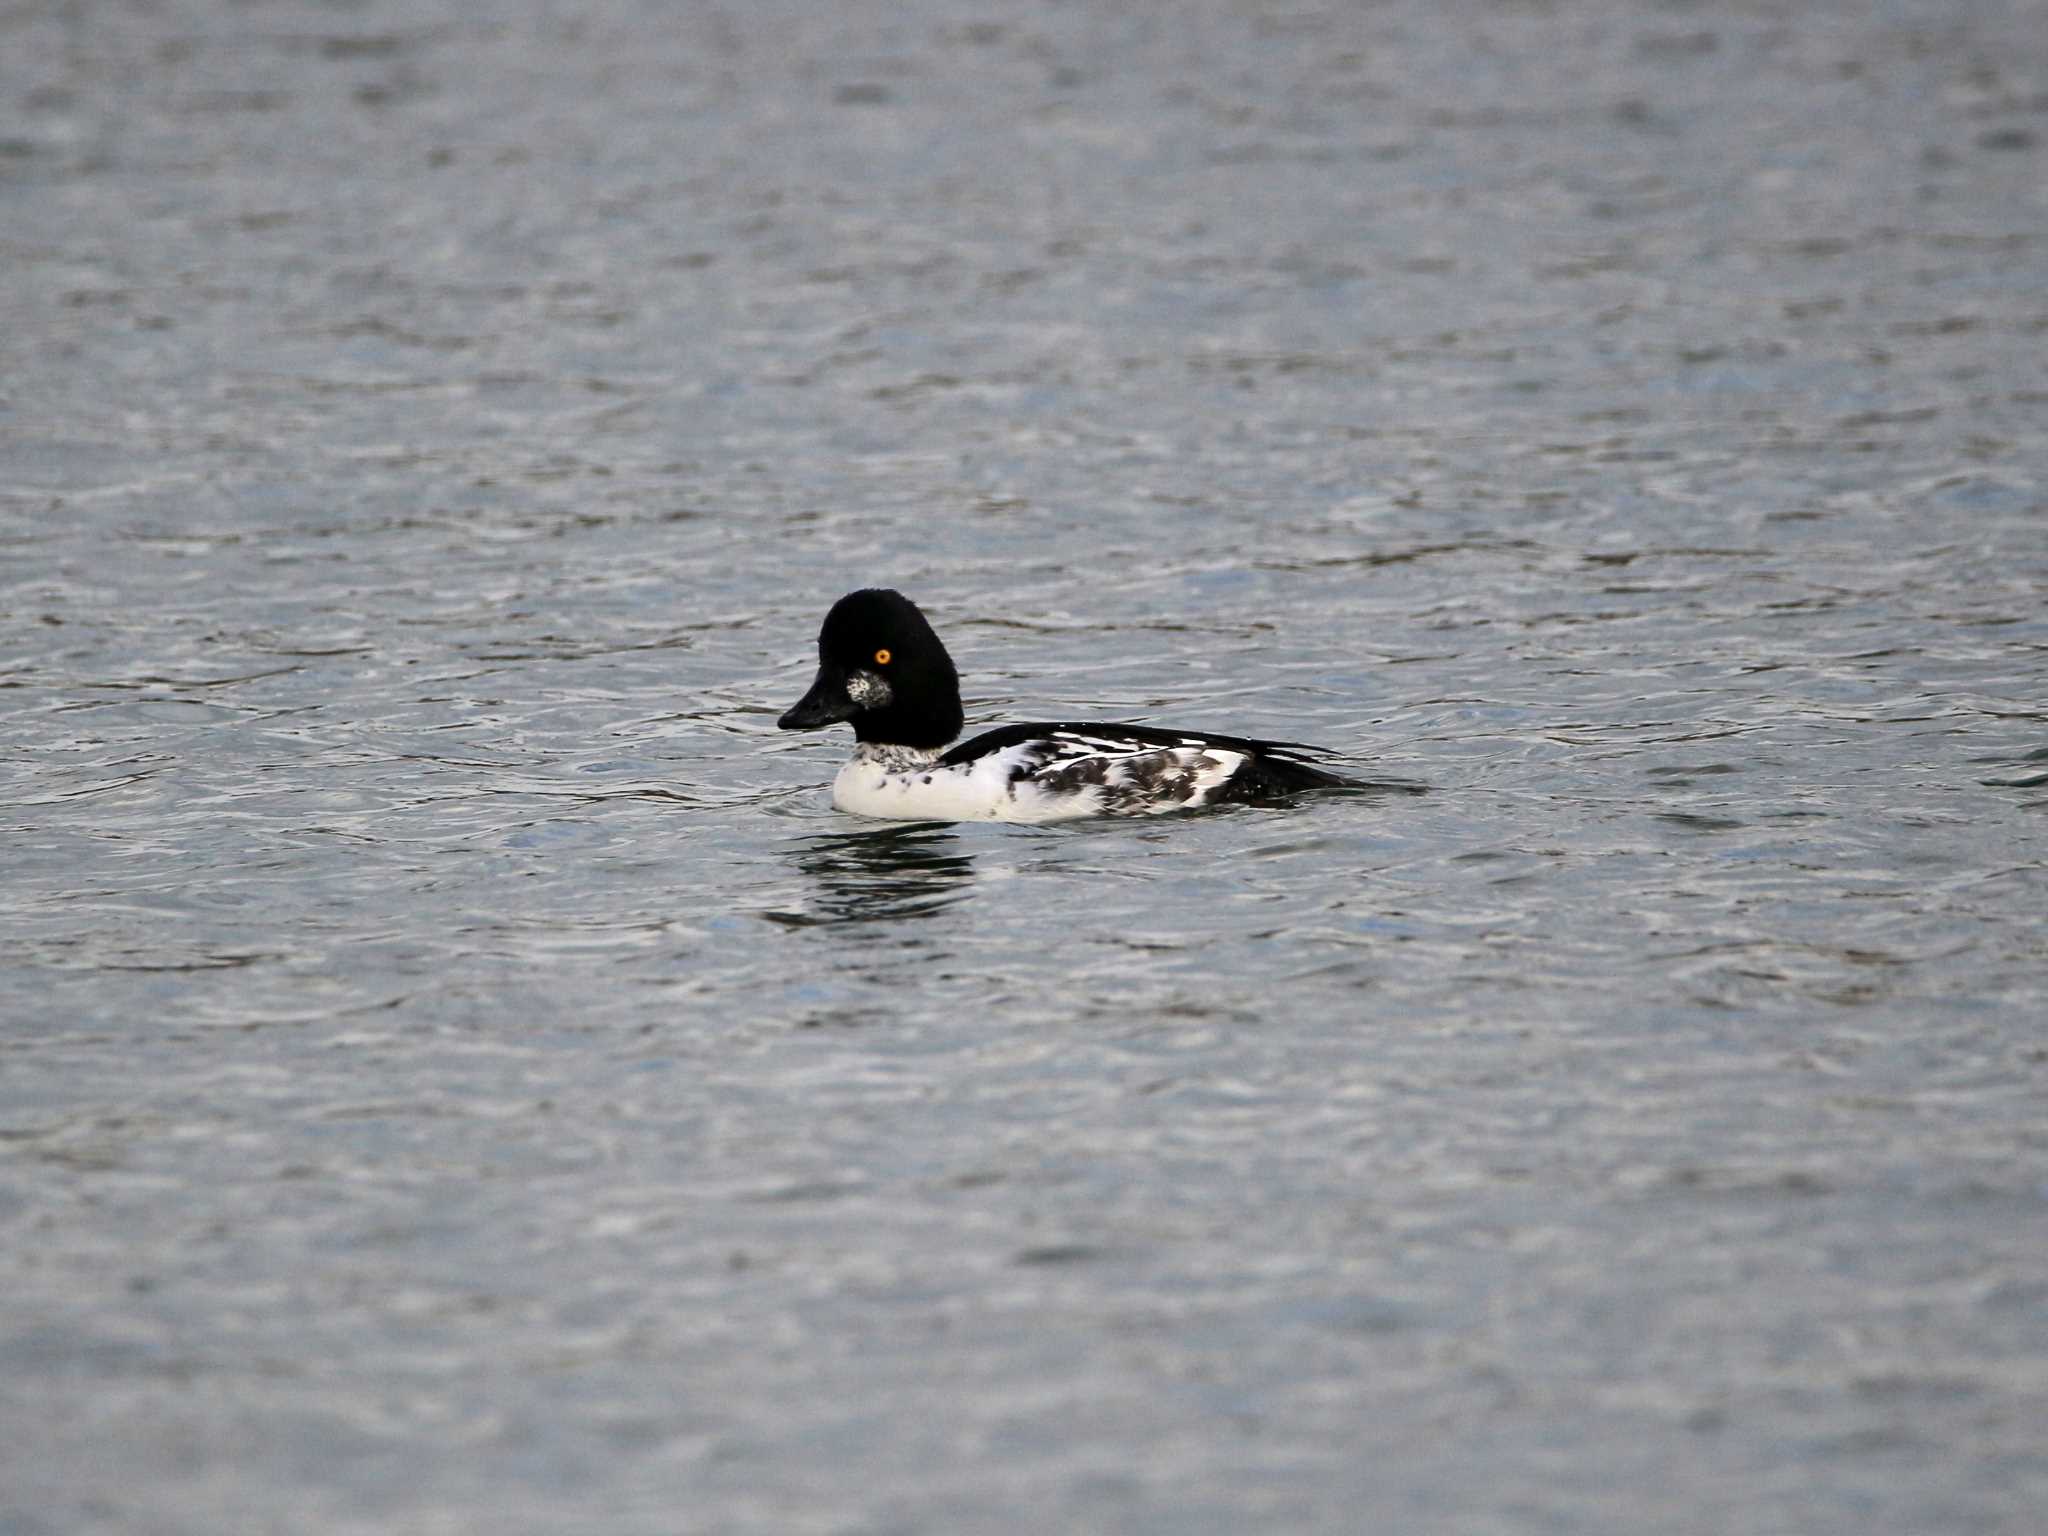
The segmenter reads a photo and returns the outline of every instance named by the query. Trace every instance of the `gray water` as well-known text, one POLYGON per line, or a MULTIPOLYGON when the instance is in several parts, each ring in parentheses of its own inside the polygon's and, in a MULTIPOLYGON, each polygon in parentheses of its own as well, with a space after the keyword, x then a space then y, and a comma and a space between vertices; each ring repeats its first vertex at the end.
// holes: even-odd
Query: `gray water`
POLYGON ((2038 1532, 2048 1492, 2048 6, 2016 3, 752 4, 72 4, 0 12, 0 860, 0 1532, 47 1533, 2038 1532), (1135 824, 881 827, 830 808, 844 737, 779 735, 831 599, 877 583, 924 602, 963 668, 971 719, 1124 718, 1325 742, 1393 791, 1135 824))

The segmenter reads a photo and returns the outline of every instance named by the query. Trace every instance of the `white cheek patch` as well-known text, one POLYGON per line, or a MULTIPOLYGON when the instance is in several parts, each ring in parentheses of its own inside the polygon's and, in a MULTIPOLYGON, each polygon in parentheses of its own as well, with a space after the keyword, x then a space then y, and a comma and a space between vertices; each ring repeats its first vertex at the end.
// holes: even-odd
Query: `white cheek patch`
POLYGON ((855 671, 847 677, 845 685, 846 696, 862 709, 873 709, 887 706, 892 701, 893 692, 888 682, 877 674, 865 671, 855 671))

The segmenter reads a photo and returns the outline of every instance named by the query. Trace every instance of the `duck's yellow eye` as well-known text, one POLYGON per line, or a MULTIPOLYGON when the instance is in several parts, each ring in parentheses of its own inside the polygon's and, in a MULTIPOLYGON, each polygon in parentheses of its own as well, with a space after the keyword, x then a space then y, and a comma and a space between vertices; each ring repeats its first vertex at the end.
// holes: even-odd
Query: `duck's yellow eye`
POLYGON ((880 648, 874 654, 874 660, 877 665, 887 665, 892 658, 892 652, 887 648, 880 648))

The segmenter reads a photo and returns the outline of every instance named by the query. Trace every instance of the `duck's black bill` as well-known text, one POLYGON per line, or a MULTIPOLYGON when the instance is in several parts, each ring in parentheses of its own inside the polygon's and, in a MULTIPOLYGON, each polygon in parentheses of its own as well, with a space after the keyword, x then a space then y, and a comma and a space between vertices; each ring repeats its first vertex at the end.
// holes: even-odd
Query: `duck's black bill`
POLYGON ((787 730, 814 729, 849 719, 859 708, 847 694, 843 681, 821 671, 811 687, 801 700, 779 718, 778 727, 787 730))

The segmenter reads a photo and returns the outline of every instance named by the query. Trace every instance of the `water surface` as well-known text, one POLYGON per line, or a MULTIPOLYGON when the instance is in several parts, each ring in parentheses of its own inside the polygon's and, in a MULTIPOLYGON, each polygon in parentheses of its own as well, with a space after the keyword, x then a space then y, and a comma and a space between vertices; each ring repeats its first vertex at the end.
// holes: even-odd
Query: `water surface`
POLYGON ((79 3, 0 18, 0 697, 5 878, 0 884, 0 1531, 379 1532, 2034 1531, 2048 1493, 2048 935, 2048 298, 2048 16, 2039 4, 1172 6, 222 6, 182 0, 141 11, 79 3), (828 805, 843 740, 777 734, 831 599, 880 582, 922 601, 961 662, 972 719, 1135 718, 1329 743, 1394 791, 1133 825, 875 827, 828 805))

